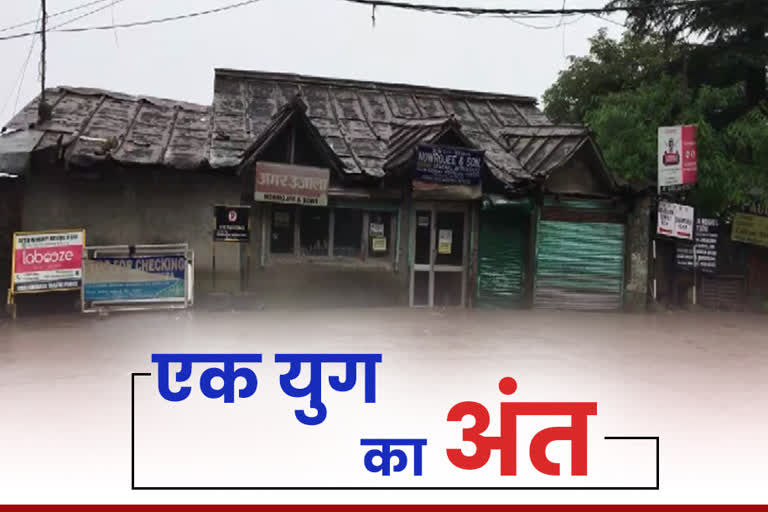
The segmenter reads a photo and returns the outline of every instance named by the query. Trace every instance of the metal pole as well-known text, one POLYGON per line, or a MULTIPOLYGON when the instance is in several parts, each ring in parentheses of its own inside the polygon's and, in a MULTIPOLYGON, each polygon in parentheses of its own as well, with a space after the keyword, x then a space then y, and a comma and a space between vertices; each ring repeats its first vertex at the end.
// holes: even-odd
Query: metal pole
POLYGON ((693 295, 692 297, 693 301, 693 305, 696 306, 697 304, 697 262, 696 249, 696 245, 694 242, 693 249, 693 295))
POLYGON ((47 17, 46 0, 41 0, 41 9, 42 13, 41 26, 41 97, 41 103, 45 103, 45 89, 46 67, 46 56, 47 44, 46 33, 47 17))
POLYGON ((657 288, 657 259, 656 242, 655 238, 652 242, 653 272, 653 297, 654 303, 658 301, 657 288))

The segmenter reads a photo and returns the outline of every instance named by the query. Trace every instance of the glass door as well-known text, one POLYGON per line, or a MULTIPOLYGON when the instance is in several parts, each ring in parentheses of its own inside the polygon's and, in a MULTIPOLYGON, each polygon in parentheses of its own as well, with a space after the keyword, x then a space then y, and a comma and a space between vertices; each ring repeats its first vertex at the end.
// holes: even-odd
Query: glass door
POLYGON ((463 306, 466 294, 467 230, 467 209, 465 204, 442 203, 416 204, 412 221, 412 236, 414 257, 411 274, 410 303, 413 307, 455 306, 463 306))

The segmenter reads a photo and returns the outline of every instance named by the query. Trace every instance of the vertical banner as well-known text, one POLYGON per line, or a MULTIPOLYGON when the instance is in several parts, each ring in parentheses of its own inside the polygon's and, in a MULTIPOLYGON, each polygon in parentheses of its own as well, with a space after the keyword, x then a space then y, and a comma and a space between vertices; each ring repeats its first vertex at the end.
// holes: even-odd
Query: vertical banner
POLYGON ((671 190, 686 185, 693 185, 697 180, 697 155, 696 126, 689 125, 685 126, 665 127, 658 128, 658 191, 671 190))
POLYGON ((83 250, 85 239, 85 230, 77 230, 38 232, 16 232, 13 237, 13 266, 11 280, 11 289, 13 294, 73 290, 80 289, 82 282, 83 250))

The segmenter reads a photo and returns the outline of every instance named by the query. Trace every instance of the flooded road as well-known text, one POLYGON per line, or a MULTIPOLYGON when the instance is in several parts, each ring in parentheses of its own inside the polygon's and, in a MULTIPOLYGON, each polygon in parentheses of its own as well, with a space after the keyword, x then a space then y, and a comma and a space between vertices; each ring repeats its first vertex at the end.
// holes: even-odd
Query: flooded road
MULTIPOLYGON (((440 438, 447 408, 461 400, 475 400, 490 405, 501 400, 496 384, 502 376, 513 376, 519 383, 518 399, 529 401, 596 401, 600 409, 593 428, 602 435, 657 436, 661 438, 660 491, 597 493, 486 493, 459 498, 444 493, 423 495, 375 494, 374 502, 430 501, 435 502, 483 501, 488 503, 551 502, 658 502, 766 501, 765 481, 768 456, 768 317, 725 313, 664 313, 644 315, 533 312, 529 311, 433 311, 398 309, 349 309, 339 310, 229 312, 123 313, 102 319, 92 316, 50 316, 0 320, 0 502, 29 501, 117 502, 258 501, 371 501, 366 495, 231 494, 131 491, 130 449, 131 372, 154 372, 151 353, 264 353, 266 362, 276 352, 333 353, 380 352, 384 357, 379 382, 379 399, 393 425, 412 421, 440 438)), ((362 420, 346 402, 329 406, 329 419, 362 420)), ((433 475, 453 485, 470 477, 475 484, 483 478, 447 470, 433 475)), ((149 381, 138 400, 144 418, 154 417, 149 381)), ((148 478, 168 480, 169 469, 152 474, 153 461, 141 469, 148 478)), ((292 428, 291 406, 274 403, 270 410, 287 411, 284 430, 292 428)), ((436 452, 434 466, 446 467, 443 455, 436 452)))

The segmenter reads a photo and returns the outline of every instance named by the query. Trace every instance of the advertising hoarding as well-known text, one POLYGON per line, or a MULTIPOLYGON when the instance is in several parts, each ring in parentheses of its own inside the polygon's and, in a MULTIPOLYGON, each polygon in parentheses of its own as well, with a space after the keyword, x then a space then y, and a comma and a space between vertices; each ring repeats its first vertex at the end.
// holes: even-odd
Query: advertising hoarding
POLYGON ((696 126, 684 126, 662 127, 658 128, 658 191, 671 190, 681 186, 694 184, 697 179, 697 157, 696 126))

